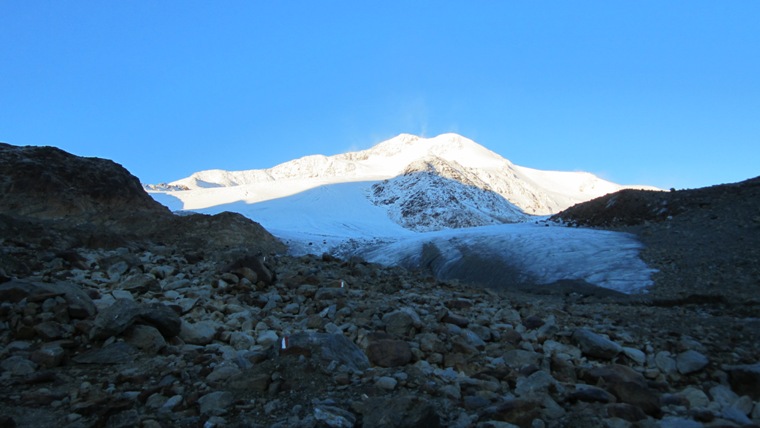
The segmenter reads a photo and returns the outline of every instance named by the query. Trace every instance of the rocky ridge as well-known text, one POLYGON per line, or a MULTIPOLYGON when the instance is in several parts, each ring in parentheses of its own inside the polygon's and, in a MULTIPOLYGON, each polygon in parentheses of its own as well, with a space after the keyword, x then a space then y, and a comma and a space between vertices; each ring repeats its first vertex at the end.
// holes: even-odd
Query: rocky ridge
POLYGON ((474 227, 487 225, 518 222, 527 219, 527 215, 481 180, 476 173, 469 171, 454 161, 449 161, 436 157, 428 157, 409 165, 400 176, 374 184, 370 198, 374 204, 387 207, 389 217, 404 228, 421 232, 455 228, 474 227))
POLYGON ((213 247, 211 240, 186 242, 182 236, 164 241, 145 235, 123 238, 126 245, 86 245, 70 240, 67 227, 43 237, 36 228, 56 224, 32 218, 7 216, 12 227, 1 228, 0 307, 0 423, 4 426, 58 426, 81 427, 239 426, 370 427, 399 426, 522 427, 634 427, 754 426, 760 421, 760 341, 758 320, 740 311, 722 310, 702 301, 664 299, 658 284, 646 298, 592 294, 571 285, 558 290, 492 291, 454 282, 441 282, 419 273, 324 255, 295 258, 275 253, 265 242, 227 239, 227 245, 213 247))

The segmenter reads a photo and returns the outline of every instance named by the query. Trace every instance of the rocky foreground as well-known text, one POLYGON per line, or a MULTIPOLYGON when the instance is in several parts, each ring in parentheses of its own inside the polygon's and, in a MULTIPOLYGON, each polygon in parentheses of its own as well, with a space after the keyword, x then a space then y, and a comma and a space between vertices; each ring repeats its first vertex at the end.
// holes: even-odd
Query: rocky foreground
MULTIPOLYGON (((104 203, 96 196, 79 193, 82 203, 69 204, 34 187, 13 185, 21 173, 8 152, 27 163, 39 158, 25 148, 3 147, 1 166, 5 165, 0 201, 0 426, 135 427, 187 426, 410 427, 643 427, 756 426, 760 424, 760 323, 752 304, 710 298, 721 294, 719 280, 753 285, 751 278, 732 278, 729 269, 711 274, 707 265, 690 266, 681 254, 654 240, 645 256, 667 268, 649 294, 641 296, 606 296, 570 286, 553 290, 497 291, 438 281, 422 273, 323 256, 289 257, 260 226, 236 217, 172 216, 153 206, 125 216, 123 202, 104 203), (669 291, 679 273, 692 269, 711 278, 689 295, 683 285, 669 291), (42 209, 20 212, 7 201, 25 201, 42 209)), ((103 174, 131 177, 117 165, 86 159, 103 174)), ((73 188, 63 174, 48 181, 73 188)), ((82 159, 63 155, 57 162, 77 162, 82 159)), ((757 233, 750 216, 748 231, 757 233)), ((665 222, 640 227, 665 227, 665 222)), ((690 236, 685 225, 680 236, 690 236)))

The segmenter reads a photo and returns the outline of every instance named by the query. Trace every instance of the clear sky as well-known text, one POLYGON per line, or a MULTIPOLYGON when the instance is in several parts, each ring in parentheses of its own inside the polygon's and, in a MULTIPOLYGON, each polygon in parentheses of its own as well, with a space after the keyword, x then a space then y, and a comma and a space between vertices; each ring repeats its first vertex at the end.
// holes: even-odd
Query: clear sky
POLYGON ((79 155, 114 159, 147 183, 172 181, 204 169, 261 169, 308 154, 333 154, 365 148, 403 132, 431 137, 444 132, 459 132, 520 165, 541 169, 590 171, 618 183, 683 188, 738 181, 760 175, 760 0, 707 1, 313 1, 11 1, 0 1, 0 141, 18 145, 53 145, 79 155))

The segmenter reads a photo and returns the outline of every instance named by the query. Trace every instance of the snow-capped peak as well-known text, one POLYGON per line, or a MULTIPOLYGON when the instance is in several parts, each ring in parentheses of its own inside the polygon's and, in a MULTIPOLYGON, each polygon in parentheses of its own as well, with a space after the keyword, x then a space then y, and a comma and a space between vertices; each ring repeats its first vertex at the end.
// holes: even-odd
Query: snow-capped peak
POLYGON ((572 205, 621 189, 619 185, 601 179, 588 173, 572 172, 541 171, 514 165, 510 161, 467 138, 457 134, 448 133, 430 138, 401 134, 365 150, 329 156, 312 155, 286 162, 268 169, 240 171, 211 170, 194 173, 189 177, 170 183, 169 188, 184 188, 201 191, 202 197, 196 197, 188 193, 181 195, 186 209, 197 209, 240 200, 253 203, 294 194, 319 186, 352 182, 375 182, 400 176, 410 169, 433 166, 437 174, 461 183, 496 193, 528 214, 543 215, 555 213, 572 205), (219 191, 211 192, 216 187, 219 191))

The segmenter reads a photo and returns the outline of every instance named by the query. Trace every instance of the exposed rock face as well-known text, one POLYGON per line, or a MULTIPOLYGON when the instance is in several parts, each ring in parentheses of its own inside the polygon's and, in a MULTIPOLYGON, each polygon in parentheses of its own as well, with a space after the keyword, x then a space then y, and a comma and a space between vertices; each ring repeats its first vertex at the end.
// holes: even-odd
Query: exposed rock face
POLYGON ((154 201, 143 189, 138 179, 120 165, 110 160, 74 156, 54 147, 19 147, 0 143, 0 213, 4 214, 42 219, 54 219, 59 221, 104 223, 114 219, 128 217, 132 211, 160 214, 168 214, 168 210, 154 201))
POLYGON ((245 247, 252 251, 268 253, 284 250, 284 246, 258 224, 238 214, 175 216, 146 193, 138 180, 120 165, 106 159, 78 157, 52 147, 19 147, 0 143, 0 234, 26 242, 48 246, 54 242, 59 249, 75 246, 115 248, 142 242, 169 243, 197 251, 245 247))
POLYGON ((398 177, 373 185, 370 198, 375 205, 387 206, 390 218, 403 227, 418 231, 430 231, 448 228, 459 228, 518 222, 528 218, 524 212, 495 191, 475 174, 454 161, 448 161, 434 156, 413 163, 398 177))

